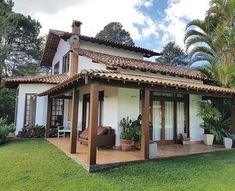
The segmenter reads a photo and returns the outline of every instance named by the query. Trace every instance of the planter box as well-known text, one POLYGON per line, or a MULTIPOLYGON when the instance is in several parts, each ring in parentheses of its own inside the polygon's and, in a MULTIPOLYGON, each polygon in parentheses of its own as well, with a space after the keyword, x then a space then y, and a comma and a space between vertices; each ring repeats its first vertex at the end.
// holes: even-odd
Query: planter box
POLYGON ((149 159, 153 159, 157 157, 157 143, 155 142, 151 142, 149 145, 149 159))
POLYGON ((213 144, 214 136, 213 134, 205 134, 203 135, 204 139, 204 144, 210 146, 214 145, 213 144))
POLYGON ((225 148, 227 149, 231 149, 233 145, 233 140, 230 138, 226 137, 225 136, 223 140, 225 148))

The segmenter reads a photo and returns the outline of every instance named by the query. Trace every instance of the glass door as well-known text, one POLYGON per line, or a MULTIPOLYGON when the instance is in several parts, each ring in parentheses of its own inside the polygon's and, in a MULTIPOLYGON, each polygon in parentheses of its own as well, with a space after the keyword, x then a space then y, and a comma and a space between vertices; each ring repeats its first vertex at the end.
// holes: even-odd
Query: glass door
POLYGON ((172 101, 166 101, 165 104, 165 125, 164 123, 165 127, 165 139, 166 141, 170 141, 174 140, 174 102, 172 101))
POLYGON ((161 102, 159 101, 153 101, 152 104, 153 102, 152 109, 152 123, 153 127, 152 138, 153 141, 160 141, 161 139, 162 122, 162 111, 161 102))
POLYGON ((184 133, 185 131, 184 126, 185 128, 185 118, 184 111, 185 113, 184 108, 184 102, 177 102, 177 137, 178 141, 180 138, 180 134, 184 133))
POLYGON ((190 131, 188 129, 187 111, 188 113, 187 105, 188 97, 181 94, 166 94, 157 92, 153 92, 151 95, 151 104, 152 102, 151 109, 151 117, 153 128, 151 133, 151 137, 153 141, 158 141, 158 143, 163 144, 175 144, 180 138, 180 134, 190 131))

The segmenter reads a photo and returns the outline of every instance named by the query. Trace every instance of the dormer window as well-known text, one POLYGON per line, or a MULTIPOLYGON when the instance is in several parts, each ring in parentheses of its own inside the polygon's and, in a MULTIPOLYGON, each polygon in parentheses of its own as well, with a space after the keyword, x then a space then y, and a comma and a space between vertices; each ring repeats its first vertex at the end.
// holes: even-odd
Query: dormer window
POLYGON ((66 53, 63 57, 62 74, 63 73, 68 73, 69 72, 70 58, 70 52, 66 53))
POLYGON ((59 64, 61 63, 57 62, 54 66, 54 74, 59 74, 59 64))

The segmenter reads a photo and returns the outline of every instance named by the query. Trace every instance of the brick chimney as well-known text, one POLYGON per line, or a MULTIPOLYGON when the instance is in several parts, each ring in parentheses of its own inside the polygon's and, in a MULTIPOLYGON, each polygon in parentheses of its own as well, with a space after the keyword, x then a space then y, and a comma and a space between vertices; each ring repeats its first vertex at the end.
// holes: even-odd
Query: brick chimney
POLYGON ((81 24, 83 24, 79 21, 73 20, 72 27, 72 33, 79 35, 80 35, 81 31, 81 24))
MULTIPOLYGON (((70 72, 70 76, 73 76, 77 74, 78 72, 79 57, 77 53, 75 52, 71 52, 71 61, 70 72)), ((83 24, 79 21, 73 20, 72 25, 72 33, 78 35, 80 35, 81 29, 81 24, 83 24)), ((73 49, 77 50, 76 49, 80 48, 80 44, 77 45, 79 46, 73 47, 73 49)))

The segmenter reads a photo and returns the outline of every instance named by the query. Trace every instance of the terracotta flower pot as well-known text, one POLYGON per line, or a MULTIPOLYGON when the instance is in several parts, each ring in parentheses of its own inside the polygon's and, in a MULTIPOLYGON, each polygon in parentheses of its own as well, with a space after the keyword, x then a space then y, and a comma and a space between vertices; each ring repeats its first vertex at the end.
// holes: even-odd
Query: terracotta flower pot
POLYGON ((135 149, 140 150, 141 148, 141 144, 137 142, 135 142, 134 145, 135 149))
POLYGON ((130 151, 131 149, 131 141, 130 140, 126 140, 122 139, 121 142, 121 150, 124 151, 130 151))

